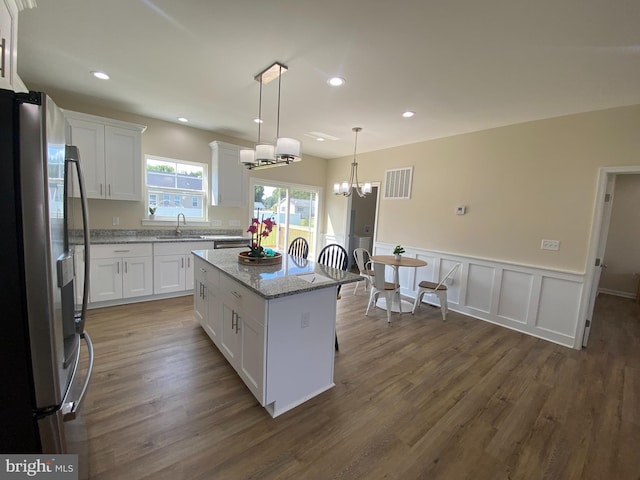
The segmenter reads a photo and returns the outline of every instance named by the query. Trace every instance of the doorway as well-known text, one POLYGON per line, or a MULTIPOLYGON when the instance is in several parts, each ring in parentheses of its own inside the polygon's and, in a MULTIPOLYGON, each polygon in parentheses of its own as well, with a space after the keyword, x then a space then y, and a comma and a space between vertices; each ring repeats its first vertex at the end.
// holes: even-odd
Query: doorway
POLYGON ((346 242, 346 247, 349 254, 349 269, 356 268, 353 252, 356 248, 364 248, 372 254, 375 241, 376 226, 378 214, 378 208, 380 185, 375 183, 372 186, 372 192, 365 197, 360 197, 356 194, 350 196, 347 207, 346 242))
MULTIPOLYGON (((604 280, 610 285, 615 285, 616 276, 623 279, 628 285, 630 281, 638 282, 636 269, 640 271, 640 265, 636 265, 618 254, 624 244, 640 257, 640 253, 635 247, 637 240, 635 235, 631 238, 625 238, 625 233, 619 231, 625 223, 627 228, 633 219, 627 218, 625 222, 612 222, 612 213, 617 206, 619 215, 625 215, 623 208, 628 201, 628 195, 621 190, 619 204, 615 204, 615 193, 617 180, 624 182, 625 190, 629 190, 629 182, 632 192, 636 187, 636 182, 640 181, 640 167, 604 167, 600 169, 595 209, 590 242, 585 288, 589 295, 585 297, 586 301, 583 327, 582 347, 586 347, 588 342, 590 330, 593 322, 593 315, 596 299, 600 290, 603 271, 607 266, 607 244, 610 238, 613 239, 611 248, 617 250, 614 255, 609 249, 609 254, 614 262, 612 272, 607 271, 604 280)), ((633 211, 638 211, 636 206, 633 211)), ((626 289, 630 290, 627 284, 626 289)))

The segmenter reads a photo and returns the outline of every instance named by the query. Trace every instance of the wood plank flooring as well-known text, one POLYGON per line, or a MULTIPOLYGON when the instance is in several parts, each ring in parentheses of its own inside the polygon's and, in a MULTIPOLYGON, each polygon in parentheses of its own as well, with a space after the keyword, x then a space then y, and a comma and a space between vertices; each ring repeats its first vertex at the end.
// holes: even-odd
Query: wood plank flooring
POLYGON ((452 312, 443 323, 438 309, 424 305, 418 314, 394 315, 392 326, 387 325, 385 312, 377 309, 368 317, 364 316, 367 298, 361 287, 355 296, 347 285, 338 304, 338 335, 341 347, 335 358, 335 387, 290 412, 273 420, 253 397, 192 316, 192 296, 90 311, 87 327, 95 346, 95 371, 83 412, 89 429, 91 479, 476 479, 557 479, 640 480, 640 306, 632 300, 600 295, 588 349, 576 351, 452 312))

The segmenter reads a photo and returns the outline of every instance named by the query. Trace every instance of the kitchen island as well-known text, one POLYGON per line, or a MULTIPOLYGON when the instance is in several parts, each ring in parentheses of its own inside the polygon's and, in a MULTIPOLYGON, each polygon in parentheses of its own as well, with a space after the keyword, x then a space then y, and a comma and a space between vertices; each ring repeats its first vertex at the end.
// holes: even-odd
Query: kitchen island
POLYGON ((233 367, 262 406, 274 418, 334 386, 333 377, 337 288, 341 285, 362 280, 358 275, 329 267, 307 260, 283 254, 282 264, 270 266, 250 266, 238 263, 238 254, 247 248, 194 251, 194 315, 217 347, 233 367))

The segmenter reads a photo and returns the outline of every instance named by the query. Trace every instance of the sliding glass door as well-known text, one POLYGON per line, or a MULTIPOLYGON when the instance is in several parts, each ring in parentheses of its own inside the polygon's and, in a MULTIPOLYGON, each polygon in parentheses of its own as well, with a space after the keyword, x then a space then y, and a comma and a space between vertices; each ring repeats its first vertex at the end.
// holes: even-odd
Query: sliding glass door
POLYGON ((309 259, 315 259, 317 238, 317 227, 319 199, 319 188, 315 187, 289 184, 252 179, 252 189, 254 204, 253 217, 260 220, 264 218, 273 217, 277 225, 268 237, 263 240, 262 245, 282 252, 286 252, 291 241, 299 236, 306 239, 309 245, 309 259))

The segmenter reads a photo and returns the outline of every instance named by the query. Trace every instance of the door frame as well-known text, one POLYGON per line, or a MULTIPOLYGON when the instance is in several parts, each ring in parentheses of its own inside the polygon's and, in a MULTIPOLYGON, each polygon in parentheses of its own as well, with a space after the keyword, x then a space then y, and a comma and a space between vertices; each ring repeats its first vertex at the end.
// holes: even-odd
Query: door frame
POLYGON ((618 175, 629 174, 640 174, 640 166, 620 166, 616 167, 601 167, 599 171, 593 218, 588 250, 585 279, 582 302, 580 319, 577 331, 583 333, 576 335, 575 348, 586 347, 590 330, 593 325, 593 309, 598 291, 595 284, 599 279, 598 270, 600 266, 596 266, 596 258, 602 259, 605 250, 613 199, 605 203, 605 195, 610 192, 610 187, 615 184, 615 179, 618 175))

